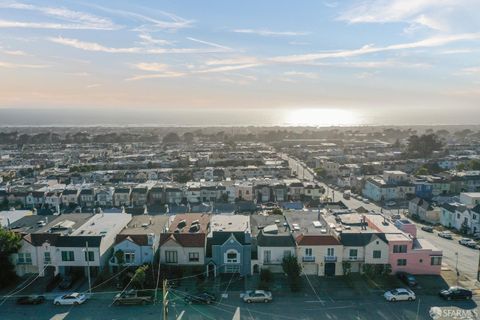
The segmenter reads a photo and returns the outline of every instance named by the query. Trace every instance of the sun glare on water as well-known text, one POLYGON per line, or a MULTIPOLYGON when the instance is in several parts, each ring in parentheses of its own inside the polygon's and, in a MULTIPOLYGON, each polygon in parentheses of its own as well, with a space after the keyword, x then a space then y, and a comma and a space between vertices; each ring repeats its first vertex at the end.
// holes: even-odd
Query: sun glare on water
POLYGON ((305 109, 290 110, 286 111, 284 122, 286 125, 295 126, 351 126, 360 125, 361 123, 359 116, 354 112, 350 110, 338 109, 303 108, 305 109))

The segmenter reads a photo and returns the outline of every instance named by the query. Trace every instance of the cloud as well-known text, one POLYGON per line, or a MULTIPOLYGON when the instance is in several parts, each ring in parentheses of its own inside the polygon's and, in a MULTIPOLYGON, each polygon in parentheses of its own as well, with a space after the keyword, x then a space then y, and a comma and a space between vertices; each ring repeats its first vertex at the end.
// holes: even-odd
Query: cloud
POLYGON ((284 72, 283 75, 288 76, 301 77, 311 79, 317 79, 318 77, 318 75, 316 73, 308 72, 290 71, 286 71, 288 72, 284 72))
POLYGON ((253 34, 261 36, 302 36, 310 34, 309 32, 304 32, 284 31, 280 32, 267 30, 268 29, 234 29, 233 32, 238 33, 249 34, 253 34))
POLYGON ((20 50, 13 50, 7 49, 0 47, 0 53, 13 56, 28 56, 30 55, 25 52, 20 50))
POLYGON ((480 33, 467 33, 463 34, 459 34, 442 36, 436 36, 413 42, 396 44, 380 47, 376 47, 372 45, 366 45, 357 49, 344 50, 327 52, 294 55, 280 56, 267 59, 271 62, 278 63, 307 63, 319 60, 333 58, 346 58, 364 55, 374 53, 421 48, 425 48, 441 46, 454 42, 476 40, 480 39, 480 33))
POLYGON ((462 69, 460 73, 458 74, 467 75, 480 75, 480 67, 476 66, 477 67, 470 67, 462 69))
POLYGON ((218 53, 231 51, 223 48, 214 47, 212 48, 155 48, 133 47, 126 47, 122 48, 108 47, 98 43, 82 41, 77 39, 60 37, 56 37, 54 38, 48 38, 49 41, 59 44, 87 51, 110 53, 133 54, 185 54, 208 53, 218 53))
POLYGON ((325 1, 324 0, 323 5, 329 8, 336 8, 339 4, 338 2, 334 1, 325 1))
POLYGON ((36 22, 4 20, 0 20, 0 27, 5 28, 24 28, 47 29, 83 29, 106 30, 112 30, 119 29, 120 27, 107 18, 101 17, 84 12, 76 11, 61 7, 46 7, 13 2, 15 3, 0 3, 0 8, 7 9, 11 9, 27 11, 33 11, 38 12, 46 16, 62 20, 69 23, 36 22))
POLYGON ((168 72, 154 74, 140 75, 136 75, 126 79, 124 80, 129 81, 133 81, 149 79, 162 78, 173 78, 182 77, 188 74, 186 73, 180 72, 166 71, 168 72))
POLYGON ((0 61, 0 68, 8 68, 12 69, 21 68, 36 69, 40 69, 49 67, 49 65, 45 65, 29 64, 23 64, 13 63, 2 61, 0 61))
POLYGON ((162 39, 157 39, 153 38, 150 34, 143 33, 145 34, 139 34, 139 38, 143 40, 142 44, 147 45, 170 45, 173 43, 169 41, 162 39))
POLYGON ((156 72, 165 71, 168 69, 168 65, 160 63, 136 63, 138 64, 134 64, 134 67, 140 70, 145 71, 151 71, 156 72))
POLYGON ((168 12, 148 9, 150 13, 157 13, 171 20, 168 21, 163 20, 139 13, 124 10, 108 8, 94 4, 89 4, 89 6, 105 12, 126 18, 138 22, 143 23, 131 30, 141 32, 143 33, 148 32, 153 32, 163 30, 175 31, 179 29, 187 28, 191 27, 195 20, 189 20, 168 12))
POLYGON ((192 41, 195 42, 203 44, 214 47, 223 49, 227 51, 231 51, 233 50, 229 47, 228 47, 215 43, 202 40, 191 37, 187 37, 187 39, 192 41))
POLYGON ((204 69, 193 72, 196 73, 211 73, 224 72, 237 70, 254 68, 255 67, 260 66, 260 64, 258 63, 254 63, 250 64, 230 65, 212 68, 204 69))
POLYGON ((383 23, 402 22, 410 25, 404 31, 407 33, 411 33, 422 27, 426 27, 430 29, 442 31, 447 31, 449 27, 445 18, 452 13, 452 8, 458 7, 466 4, 470 0, 417 0, 413 1, 397 0, 367 0, 352 6, 338 16, 337 20, 354 24, 359 23, 383 23))
POLYGON ((100 87, 103 85, 99 83, 95 83, 93 84, 87 85, 86 88, 88 89, 100 87))
POLYGON ((238 57, 226 59, 222 59, 210 60, 206 61, 205 64, 210 66, 221 65, 228 65, 249 64, 254 64, 259 63, 259 59, 255 57, 248 56, 244 56, 242 57, 238 57))

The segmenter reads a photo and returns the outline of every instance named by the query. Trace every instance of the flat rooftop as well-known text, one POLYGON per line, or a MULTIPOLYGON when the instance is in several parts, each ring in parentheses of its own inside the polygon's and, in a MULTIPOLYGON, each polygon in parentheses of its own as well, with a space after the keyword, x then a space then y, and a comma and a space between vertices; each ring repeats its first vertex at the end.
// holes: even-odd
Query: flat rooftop
POLYGON ((88 213, 74 213, 72 214, 62 214, 55 217, 45 216, 46 221, 47 225, 37 231, 36 233, 53 233, 65 235, 69 234, 79 228, 89 220, 93 215, 88 213), (55 219, 51 221, 50 219, 55 219))
POLYGON ((104 236, 110 232, 115 230, 128 224, 132 217, 130 214, 120 213, 111 213, 107 214, 95 214, 84 224, 72 233, 72 236, 104 236))
POLYGON ((317 210, 313 211, 288 211, 284 213, 290 228, 293 232, 295 237, 301 234, 310 235, 322 235, 328 234, 328 227, 323 219, 317 210))
POLYGON ((190 233, 190 230, 195 224, 196 226, 194 231, 197 233, 207 233, 210 226, 210 220, 212 215, 205 213, 187 213, 185 214, 178 214, 174 216, 170 216, 170 222, 168 230, 169 232, 184 233, 190 233))
POLYGON ((150 233, 159 234, 163 232, 170 217, 166 215, 138 215, 132 217, 132 219, 126 227, 122 230, 120 234, 132 235, 141 234, 148 234, 150 233))
POLYGON ((278 235, 285 235, 290 234, 290 228, 286 219, 283 215, 265 215, 258 214, 250 216, 251 228, 251 232, 254 237, 263 230, 268 233, 269 232, 274 233, 278 235))
POLYGON ((251 233, 250 222, 250 217, 245 215, 213 215, 210 222, 211 227, 211 231, 238 232, 238 231, 251 233))

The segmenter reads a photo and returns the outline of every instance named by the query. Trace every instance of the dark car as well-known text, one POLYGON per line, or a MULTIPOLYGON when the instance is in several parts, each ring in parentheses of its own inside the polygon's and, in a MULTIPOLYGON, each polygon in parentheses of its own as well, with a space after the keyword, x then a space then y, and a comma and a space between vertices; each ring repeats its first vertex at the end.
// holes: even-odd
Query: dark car
POLYGON ((34 295, 30 296, 23 296, 19 297, 16 301, 17 304, 24 305, 35 305, 43 303, 45 301, 45 297, 43 296, 37 295, 34 295))
POLYGON ((422 226, 421 229, 422 230, 426 232, 433 233, 434 231, 433 227, 429 226, 422 226))
POLYGON ((187 295, 184 299, 185 302, 191 304, 210 304, 216 301, 216 297, 210 293, 204 292, 199 294, 193 295, 187 295))
POLYGON ((399 272, 398 271, 397 276, 399 279, 410 287, 414 287, 418 284, 416 278, 411 274, 404 272, 399 272))
POLYGON ((439 296, 447 300, 470 300, 472 297, 472 291, 469 290, 461 287, 451 287, 448 289, 440 291, 439 296))
POLYGON ((60 283, 59 286, 60 289, 64 290, 69 289, 73 286, 74 282, 74 277, 71 275, 66 275, 60 283))

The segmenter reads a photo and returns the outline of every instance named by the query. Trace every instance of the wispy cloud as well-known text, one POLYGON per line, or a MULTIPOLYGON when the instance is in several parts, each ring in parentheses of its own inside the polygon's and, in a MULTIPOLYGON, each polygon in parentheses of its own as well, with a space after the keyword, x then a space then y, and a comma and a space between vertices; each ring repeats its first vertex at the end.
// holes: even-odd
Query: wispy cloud
POLYGON ((259 63, 259 59, 255 57, 249 56, 239 56, 241 57, 237 57, 225 59, 219 59, 209 60, 204 63, 209 66, 224 65, 229 65, 250 64, 255 64, 259 63))
POLYGON ((0 20, 0 27, 5 28, 24 28, 47 29, 83 29, 106 30, 113 30, 121 28, 108 18, 96 16, 86 12, 76 11, 61 7, 47 7, 21 3, 0 3, 0 8, 7 9, 11 9, 27 11, 34 11, 47 16, 65 21, 68 23, 37 22, 6 20, 0 20))
POLYGON ((465 5, 466 0, 418 0, 414 1, 396 0, 367 0, 362 2, 355 4, 339 15, 338 20, 345 21, 349 23, 377 23, 400 22, 408 23, 410 26, 405 29, 406 32, 412 32, 422 26, 437 30, 446 31, 449 27, 443 17, 452 11, 452 7, 465 5))
POLYGON ((99 83, 93 83, 95 84, 90 84, 85 87, 88 89, 90 89, 100 87, 103 85, 99 83))
POLYGON ((110 53, 131 54, 185 54, 208 53, 214 53, 229 52, 232 50, 217 47, 201 48, 156 48, 134 47, 125 47, 121 48, 104 46, 104 45, 94 42, 88 42, 73 38, 55 37, 53 38, 48 38, 49 41, 59 44, 87 51, 110 53))
POLYGON ((140 34, 139 33, 139 38, 143 40, 142 41, 141 44, 148 45, 171 45, 174 44, 170 41, 162 39, 159 39, 153 38, 150 34, 144 33, 140 34))
POLYGON ((304 36, 310 34, 309 32, 305 32, 285 31, 273 31, 266 29, 233 29, 235 30, 231 30, 236 33, 251 34, 262 36, 304 36))
POLYGON ((290 71, 289 71, 282 73, 286 76, 300 77, 305 78, 312 79, 316 79, 318 78, 318 74, 311 72, 290 71))
POLYGON ((3 54, 14 56, 28 56, 30 55, 21 50, 12 50, 1 47, 0 48, 0 53, 3 54))
POLYGON ((212 42, 206 41, 191 37, 187 37, 187 39, 192 41, 195 42, 203 44, 214 47, 218 48, 223 49, 226 51, 232 51, 232 48, 222 45, 212 42))
POLYGON ((477 66, 473 67, 463 68, 459 73, 459 74, 466 75, 480 75, 480 66, 477 66))
POLYGON ((36 69, 40 69, 50 67, 49 65, 28 64, 11 63, 11 62, 0 61, 0 68, 7 68, 12 69, 21 68, 36 69))
POLYGON ((151 13, 153 12, 166 18, 168 20, 163 20, 152 16, 131 11, 116 9, 109 8, 94 4, 90 4, 89 6, 108 13, 114 15, 123 17, 140 23, 140 25, 131 30, 144 33, 153 32, 161 30, 167 30, 174 31, 180 29, 187 28, 191 27, 195 20, 186 19, 169 12, 154 10, 149 9, 151 13))
POLYGON ((139 70, 145 71, 160 72, 167 71, 169 67, 168 66, 168 65, 160 63, 147 63, 144 62, 140 63, 134 64, 134 67, 139 70))
POLYGON ((423 40, 413 42, 397 44, 380 47, 376 47, 372 45, 366 45, 360 48, 356 49, 325 52, 305 54, 281 56, 270 58, 269 61, 277 63, 309 63, 318 60, 334 58, 346 58, 364 55, 373 53, 403 50, 436 47, 446 45, 454 42, 478 40, 480 39, 480 33, 467 33, 465 34, 461 34, 431 37, 423 40))

